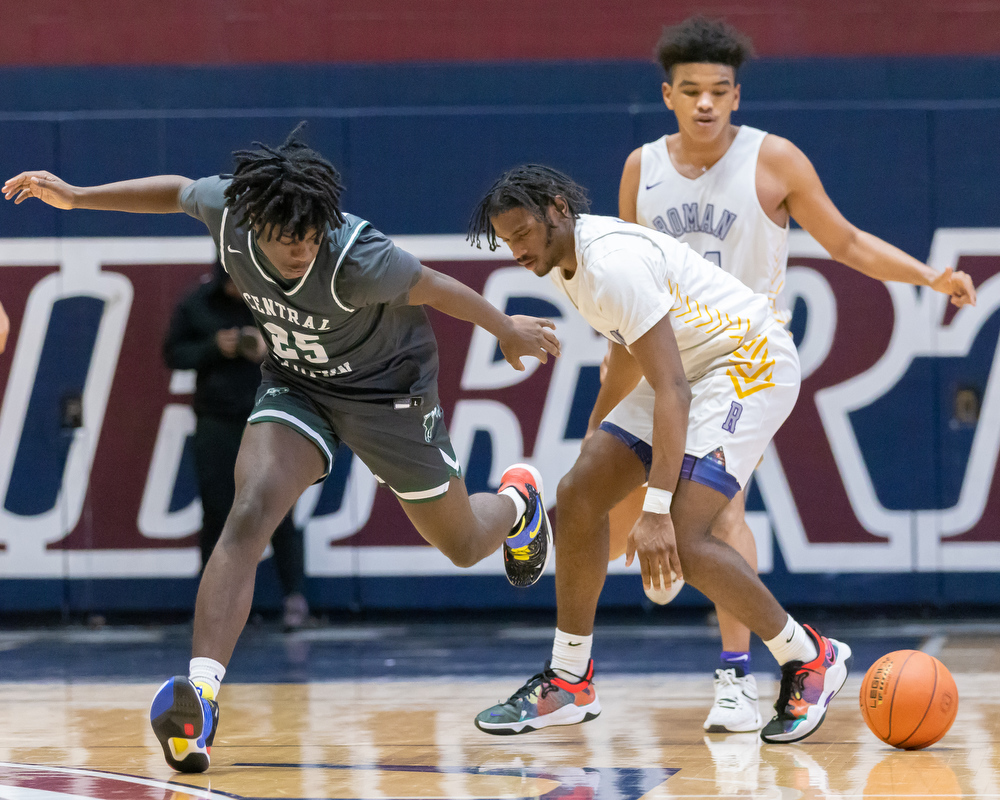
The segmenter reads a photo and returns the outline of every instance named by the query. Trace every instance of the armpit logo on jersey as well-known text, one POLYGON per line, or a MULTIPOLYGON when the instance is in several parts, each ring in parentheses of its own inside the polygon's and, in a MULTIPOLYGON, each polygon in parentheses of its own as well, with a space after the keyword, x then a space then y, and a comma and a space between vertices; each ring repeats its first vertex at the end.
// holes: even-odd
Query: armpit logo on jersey
POLYGON ((443 419, 443 412, 440 406, 436 406, 434 409, 423 416, 423 425, 425 432, 425 441, 429 443, 433 440, 438 420, 443 419))
POLYGON ((290 390, 285 387, 274 387, 269 389, 257 400, 256 405, 258 405, 269 397, 276 397, 288 392, 290 390))

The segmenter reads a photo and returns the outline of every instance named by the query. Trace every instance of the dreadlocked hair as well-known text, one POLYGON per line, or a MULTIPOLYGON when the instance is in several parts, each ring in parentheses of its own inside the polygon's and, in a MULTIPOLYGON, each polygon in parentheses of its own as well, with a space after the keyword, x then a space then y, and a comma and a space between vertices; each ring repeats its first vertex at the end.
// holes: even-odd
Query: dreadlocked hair
POLYGON ((665 71, 668 83, 672 81, 672 70, 675 65, 683 63, 705 63, 727 65, 738 71, 744 62, 753 56, 753 48, 750 38, 722 20, 712 19, 700 15, 688 19, 676 26, 664 28, 656 47, 657 59, 665 71))
POLYGON ((537 219, 545 221, 547 207, 554 205, 557 196, 564 200, 572 217, 576 218, 582 213, 589 211, 590 203, 585 189, 561 172, 546 166, 535 164, 528 164, 509 170, 494 183, 474 212, 467 233, 467 240, 481 248, 480 237, 484 235, 491 251, 497 250, 498 245, 496 234, 490 218, 515 208, 525 208, 537 219))
POLYGON ((238 150, 233 153, 235 165, 233 175, 223 175, 232 181, 225 191, 226 200, 238 226, 249 224, 262 231, 266 230, 268 237, 305 239, 311 229, 322 235, 328 224, 335 229, 345 222, 339 203, 343 188, 340 175, 333 165, 299 139, 298 135, 306 123, 302 121, 288 136, 283 144, 276 148, 253 141, 254 149, 238 150))

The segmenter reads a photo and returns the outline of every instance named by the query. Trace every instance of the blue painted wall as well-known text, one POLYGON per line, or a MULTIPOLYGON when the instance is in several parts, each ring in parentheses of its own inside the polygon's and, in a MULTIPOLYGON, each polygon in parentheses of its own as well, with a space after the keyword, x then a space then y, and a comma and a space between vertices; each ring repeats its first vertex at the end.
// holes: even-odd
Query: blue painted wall
MULTIPOLYGON (((302 118, 310 121, 307 138, 342 170, 347 184, 345 206, 390 234, 462 233, 481 194, 502 170, 525 161, 542 161, 564 170, 590 189, 596 213, 615 214, 620 168, 631 149, 676 128, 659 99, 659 67, 635 62, 384 66, 260 66, 241 68, 49 68, 0 70, 0 174, 5 178, 24 169, 48 169, 79 185, 161 173, 178 173, 194 177, 228 170, 231 151, 257 140, 276 144, 302 118)), ((812 159, 832 199, 853 223, 925 259, 935 230, 950 227, 1000 227, 1000 58, 758 60, 741 73, 744 100, 735 120, 790 138, 812 159)), ((864 587, 881 581, 878 601, 941 604, 978 601, 1000 603, 997 574, 866 576, 848 593, 835 575, 806 584, 785 579, 779 554, 773 583, 791 602, 864 603, 864 587)), ((203 235, 202 225, 181 215, 157 217, 78 211, 63 214, 35 203, 19 208, 0 202, 0 237, 203 235)), ((432 593, 421 582, 327 581, 314 587, 315 599, 332 606, 404 606, 430 597, 438 605, 507 604, 513 601, 495 578, 436 582, 432 593)), ((133 582, 99 581, 66 592, 56 580, 0 587, 0 608, 36 607, 67 602, 73 607, 186 604, 193 587, 184 581, 181 595, 150 591, 137 599, 133 582)), ((932 433, 913 444, 928 463, 920 485, 888 485, 885 503, 913 509, 930 490, 952 498, 958 490, 936 457, 941 438, 932 433)), ((954 380, 947 365, 917 364, 907 377, 917 385, 954 380)), ((990 324, 973 368, 977 374, 989 372, 998 330, 990 324)), ((638 589, 616 578, 608 584, 611 602, 636 603, 638 589)), ((891 470, 909 455, 879 450, 877 434, 871 457, 879 470, 891 470)), ((876 431, 886 410, 874 405, 857 414, 856 424, 876 431)), ((548 590, 529 602, 551 603, 548 590)))

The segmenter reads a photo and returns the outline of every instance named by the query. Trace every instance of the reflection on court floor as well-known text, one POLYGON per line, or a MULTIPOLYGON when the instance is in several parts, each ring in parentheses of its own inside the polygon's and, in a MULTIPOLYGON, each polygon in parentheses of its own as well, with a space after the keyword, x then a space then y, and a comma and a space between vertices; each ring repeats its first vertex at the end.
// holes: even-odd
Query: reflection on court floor
MULTIPOLYGON (((484 707, 511 693, 527 674, 468 674, 453 659, 450 675, 342 680, 313 676, 300 683, 225 683, 221 695, 222 714, 210 772, 203 775, 177 775, 167 768, 147 722, 148 705, 164 667, 163 640, 147 641, 144 666, 126 682, 110 674, 104 679, 13 682, 8 657, 17 647, 0 632, 0 729, 0 797, 4 800, 175 800, 225 798, 289 798, 301 800, 499 800, 518 797, 552 800, 659 800, 666 798, 994 798, 1000 800, 1000 632, 959 633, 926 629, 910 631, 954 671, 961 698, 957 721, 947 737, 923 752, 900 752, 880 743, 865 727, 858 709, 861 663, 815 735, 796 745, 763 745, 756 735, 706 736, 700 727, 713 696, 708 672, 599 672, 597 682, 604 713, 591 723, 512 737, 491 737, 476 730, 471 719, 484 707)), ((108 631, 102 646, 82 635, 80 653, 101 647, 110 663, 123 643, 108 642, 108 631)), ((766 674, 759 675, 762 699, 773 703, 778 683, 766 674)), ((702 636, 694 629, 687 640, 679 629, 663 651, 702 636)), ((895 649, 897 639, 871 640, 871 651, 895 649)), ((495 658, 502 661, 505 636, 491 638, 495 658)), ((837 632, 852 642, 865 638, 861 631, 837 632)), ((422 643, 425 650, 444 649, 430 637, 422 643)), ((412 642, 420 631, 404 631, 412 642)))

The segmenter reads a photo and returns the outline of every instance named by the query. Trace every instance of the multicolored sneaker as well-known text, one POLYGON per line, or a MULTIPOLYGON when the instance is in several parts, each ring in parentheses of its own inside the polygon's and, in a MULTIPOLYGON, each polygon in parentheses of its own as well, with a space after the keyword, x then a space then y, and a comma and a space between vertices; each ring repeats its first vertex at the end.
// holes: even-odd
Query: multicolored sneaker
POLYGON ((808 625, 802 626, 814 642, 819 655, 808 663, 793 661, 783 665, 778 698, 774 706, 776 714, 761 732, 762 741, 770 743, 786 743, 795 742, 805 738, 817 730, 823 722, 829 703, 844 685, 852 662, 852 652, 849 646, 841 642, 820 635, 808 625))
POLYGON ((484 732, 497 735, 510 735, 526 733, 550 726, 575 724, 592 720, 602 712, 593 681, 593 662, 591 658, 585 675, 576 684, 563 679, 550 669, 550 662, 546 662, 544 670, 530 679, 506 701, 481 712, 475 719, 475 725, 484 732))
POLYGON ((526 511, 512 529, 503 546, 503 555, 506 574, 510 584, 519 587, 527 587, 537 582, 547 565, 552 547, 549 522, 544 507, 541 475, 534 467, 523 463, 510 466, 503 474, 499 492, 512 486, 526 502, 526 511))
POLYGON ((704 729, 709 733, 742 733, 759 731, 763 723, 758 707, 758 692, 755 677, 751 675, 742 675, 734 668, 715 670, 715 701, 703 725, 704 729))
POLYGON ((216 701, 202 698, 194 684, 186 676, 175 676, 161 685, 153 699, 150 710, 150 720, 153 731, 161 745, 168 765, 179 772, 192 773, 206 772, 210 764, 211 750, 218 724, 219 710, 216 701))

